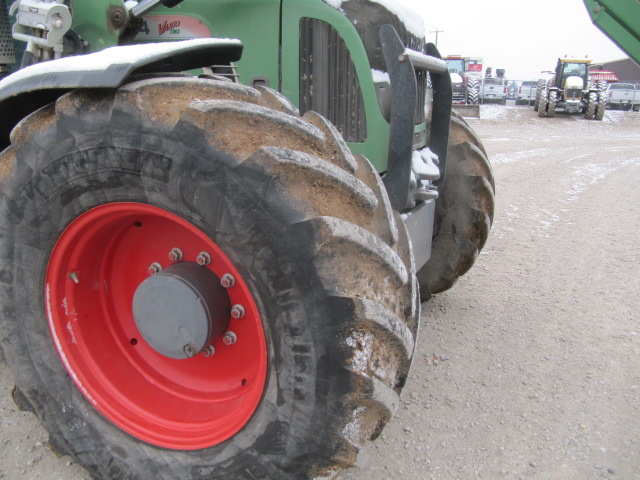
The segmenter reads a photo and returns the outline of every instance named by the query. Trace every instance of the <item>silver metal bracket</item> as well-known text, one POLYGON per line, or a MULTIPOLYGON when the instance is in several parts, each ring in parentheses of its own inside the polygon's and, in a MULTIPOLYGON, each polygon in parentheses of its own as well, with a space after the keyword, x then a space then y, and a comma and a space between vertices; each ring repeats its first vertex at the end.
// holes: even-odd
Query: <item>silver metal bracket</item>
POLYGON ((63 4, 63 0, 18 0, 11 5, 10 14, 16 14, 16 21, 13 27, 13 38, 28 43, 27 50, 32 52, 37 47, 53 51, 52 59, 62 56, 64 35, 71 29, 72 21, 72 16, 68 7, 63 4))

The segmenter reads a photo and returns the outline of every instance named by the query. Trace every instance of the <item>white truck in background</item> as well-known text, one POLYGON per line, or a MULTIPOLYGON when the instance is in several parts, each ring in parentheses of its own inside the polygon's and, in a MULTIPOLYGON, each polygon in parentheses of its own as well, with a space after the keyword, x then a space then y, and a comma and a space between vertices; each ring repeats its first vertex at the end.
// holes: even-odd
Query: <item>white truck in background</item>
POLYGON ((537 91, 537 81, 533 80, 534 81, 523 81, 521 85, 518 90, 516 101, 516 105, 533 105, 536 97, 537 91))
POLYGON ((640 86, 629 83, 614 83, 609 86, 607 94, 607 108, 612 109, 627 110, 640 111, 640 86))
POLYGON ((498 103, 504 105, 506 104, 507 96, 507 89, 508 81, 503 77, 486 77, 482 79, 479 96, 480 100, 480 103, 498 103))

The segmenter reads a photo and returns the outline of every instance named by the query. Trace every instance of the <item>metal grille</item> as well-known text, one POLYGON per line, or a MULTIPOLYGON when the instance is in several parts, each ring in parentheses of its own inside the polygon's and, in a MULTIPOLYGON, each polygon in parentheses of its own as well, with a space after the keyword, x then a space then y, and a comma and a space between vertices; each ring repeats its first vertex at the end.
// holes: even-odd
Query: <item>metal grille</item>
POLYGON ((580 99, 582 96, 582 90, 580 89, 570 88, 566 90, 565 94, 565 98, 574 100, 575 99, 580 99))
POLYGON ((15 63, 15 59, 13 47, 13 42, 8 14, 8 10, 6 0, 0 0, 0 64, 11 64, 15 63))
POLYGON ((300 107, 301 113, 312 110, 317 112, 329 119, 338 129, 346 141, 363 142, 367 137, 367 129, 363 99, 357 75, 349 52, 344 41, 330 24, 316 19, 304 18, 300 20, 300 107))

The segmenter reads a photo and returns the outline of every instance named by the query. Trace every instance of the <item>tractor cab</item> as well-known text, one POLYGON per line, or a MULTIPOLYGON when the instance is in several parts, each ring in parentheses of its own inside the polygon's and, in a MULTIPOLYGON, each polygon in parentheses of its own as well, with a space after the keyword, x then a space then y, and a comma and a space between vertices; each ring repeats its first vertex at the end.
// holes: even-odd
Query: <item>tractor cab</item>
POLYGON ((579 83, 581 83, 581 90, 585 88, 588 84, 588 67, 592 60, 582 59, 570 59, 565 57, 565 58, 558 59, 558 63, 556 69, 555 82, 555 86, 560 89, 564 89, 567 88, 567 80, 573 77, 577 77, 577 79, 573 79, 569 82, 574 89, 579 83), (582 82, 577 82, 578 78, 582 82))

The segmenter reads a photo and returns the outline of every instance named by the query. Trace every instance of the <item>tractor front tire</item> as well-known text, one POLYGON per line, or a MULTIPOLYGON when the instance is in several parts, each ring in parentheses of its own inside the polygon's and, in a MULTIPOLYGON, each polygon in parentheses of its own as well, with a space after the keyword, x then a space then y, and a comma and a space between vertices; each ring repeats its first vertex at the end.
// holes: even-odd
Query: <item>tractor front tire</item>
POLYGON ((598 96, 597 92, 593 91, 588 94, 587 105, 585 111, 585 118, 588 120, 594 120, 598 103, 598 96))
POLYGON ((447 158, 447 171, 444 183, 438 187, 439 196, 436 202, 435 221, 431 256, 429 260, 418 272, 422 301, 429 299, 430 295, 447 290, 464 274, 470 269, 478 257, 487 240, 493 220, 495 204, 495 183, 493 173, 485 150, 479 138, 460 116, 454 115, 451 120, 449 143, 447 158))
POLYGON ((549 102, 548 95, 551 93, 544 89, 538 92, 536 107, 533 108, 538 112, 538 117, 542 118, 547 117, 547 113, 549 102))
POLYGON ((558 98, 557 97, 557 92, 556 90, 552 90, 548 92, 548 98, 546 115, 550 118, 555 116, 558 98))
POLYGON ((606 82, 598 82, 598 101, 595 114, 595 119, 599 121, 603 120, 605 113, 607 101, 607 97, 606 82))
POLYGON ((154 78, 131 83, 115 91, 72 91, 23 120, 11 134, 12 145, 0 155, 3 175, 0 228, 0 340, 14 377, 20 406, 35 413, 50 434, 50 444, 62 454, 69 454, 97 479, 300 479, 324 476, 354 464, 362 443, 377 436, 397 407, 413 353, 419 313, 418 295, 407 235, 400 217, 394 213, 373 167, 362 157, 354 158, 332 125, 315 113, 299 117, 294 106, 269 89, 256 90, 227 82, 186 78, 154 78), (200 299, 212 294, 230 309, 216 313, 212 323, 223 332, 204 339, 156 306, 190 305, 187 293, 173 287, 184 271, 208 279, 190 284, 200 299), (140 295, 143 311, 158 314, 162 322, 138 329, 138 317, 132 312, 140 295), (170 342, 184 342, 184 357, 170 357, 170 342), (151 295, 142 287, 151 280, 165 293, 151 295))

